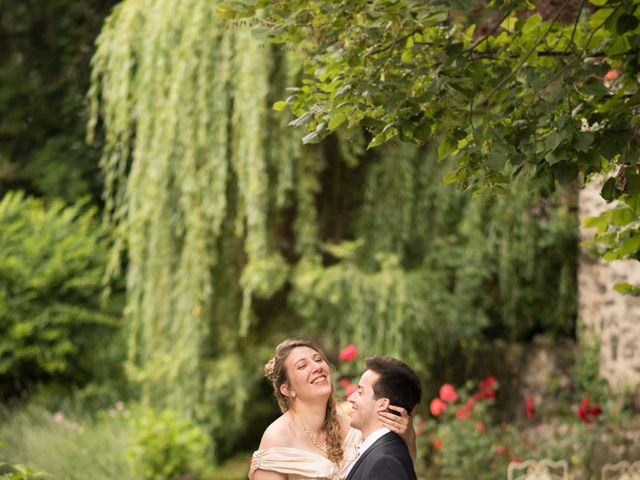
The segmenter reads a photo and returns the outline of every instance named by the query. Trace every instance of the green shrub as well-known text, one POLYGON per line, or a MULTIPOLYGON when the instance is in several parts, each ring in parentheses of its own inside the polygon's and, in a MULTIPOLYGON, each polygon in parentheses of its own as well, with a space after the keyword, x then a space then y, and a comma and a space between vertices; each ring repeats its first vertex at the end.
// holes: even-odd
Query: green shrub
POLYGON ((623 409, 619 401, 611 400, 602 405, 593 402, 579 391, 572 398, 549 400, 536 403, 531 395, 523 406, 527 416, 516 423, 496 423, 492 415, 497 386, 495 378, 491 376, 480 382, 478 390, 472 381, 459 390, 449 383, 441 387, 438 397, 432 399, 429 406, 430 418, 419 420, 418 435, 418 448, 421 461, 416 466, 420 478, 496 480, 504 479, 510 462, 547 458, 567 461, 573 479, 595 479, 605 463, 613 463, 622 458, 637 458, 639 450, 633 440, 637 434, 638 426, 623 409))
POLYGON ((427 477, 442 478, 472 478, 482 480, 498 480, 504 478, 508 462, 516 452, 505 448, 503 442, 513 443, 507 440, 511 432, 492 423, 491 410, 495 401, 497 385, 495 378, 491 376, 480 382, 478 389, 472 394, 474 384, 470 382, 458 391, 451 385, 442 385, 439 397, 431 401, 430 410, 434 418, 428 420, 423 424, 429 436, 420 438, 419 446, 424 456, 431 459, 430 471, 427 477))
POLYGON ((4 464, 0 462, 0 480, 34 480, 38 478, 42 478, 47 476, 47 474, 43 472, 35 472, 30 468, 23 465, 10 465, 4 464))
POLYGON ((169 409, 158 412, 148 408, 133 419, 131 442, 127 452, 135 472, 145 479, 174 479, 182 476, 197 477, 206 476, 211 473, 207 460, 212 458, 212 447, 210 439, 203 429, 190 420, 179 418, 175 412, 169 409))
MULTIPOLYGON (((30 469, 21 465, 9 466, 11 471, 6 473, 0 472, 0 480, 31 480, 37 477, 35 473, 30 469)), ((0 463, 0 468, 2 468, 6 465, 0 463)))
POLYGON ((82 384, 92 377, 92 369, 104 363, 101 353, 105 337, 113 332, 118 323, 118 308, 101 304, 102 283, 108 254, 108 238, 95 218, 95 210, 82 203, 67 206, 58 200, 46 205, 40 200, 27 197, 23 193, 9 192, 0 201, 0 315, 0 395, 22 390, 35 383, 55 379, 66 379, 69 383, 82 384))
MULTIPOLYGON (((34 478, 40 474, 33 472, 33 470, 29 468, 22 465, 10 465, 1 461, 0 462, 0 480, 30 480, 34 478)), ((6 445, 4 442, 0 442, 0 448, 6 445)), ((3 457, 0 455, 0 459, 3 457)))

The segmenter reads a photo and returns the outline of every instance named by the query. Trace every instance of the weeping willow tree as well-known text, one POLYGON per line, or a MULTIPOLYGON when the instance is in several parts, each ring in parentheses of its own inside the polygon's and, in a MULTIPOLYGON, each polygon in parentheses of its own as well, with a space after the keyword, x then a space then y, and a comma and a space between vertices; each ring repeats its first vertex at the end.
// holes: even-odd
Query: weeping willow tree
POLYGON ((347 341, 357 342, 363 352, 382 352, 404 357, 426 376, 432 360, 492 327, 515 339, 546 323, 564 330, 574 314, 574 274, 575 219, 565 203, 555 204, 519 188, 515 197, 488 203, 477 203, 441 184, 442 167, 433 163, 429 150, 394 146, 375 153, 363 151, 364 139, 344 132, 314 148, 303 148, 287 117, 270 107, 298 77, 298 64, 292 54, 261 45, 243 25, 224 25, 216 15, 216 2, 205 0, 124 0, 109 17, 98 40, 89 97, 92 104, 91 141, 103 141, 106 213, 118 237, 109 275, 126 263, 129 348, 127 371, 146 402, 171 407, 207 426, 223 451, 242 432, 264 360, 278 340, 292 333, 324 336, 331 347, 347 341))
POLYGON ((272 117, 269 106, 270 82, 284 82, 279 72, 288 72, 286 57, 273 55, 252 39, 248 29, 226 30, 216 17, 214 1, 134 0, 121 3, 105 23, 93 61, 91 131, 104 130, 104 154, 102 162, 106 180, 106 210, 121 239, 112 263, 114 271, 120 263, 119 253, 126 250, 128 299, 126 312, 130 325, 128 371, 131 379, 141 386, 143 398, 203 420, 216 435, 232 418, 241 426, 240 418, 260 370, 247 351, 251 326, 255 321, 251 306, 254 296, 268 297, 283 286, 289 268, 270 240, 270 220, 288 196, 308 194, 303 188, 294 189, 295 144, 284 135, 284 120, 272 117))

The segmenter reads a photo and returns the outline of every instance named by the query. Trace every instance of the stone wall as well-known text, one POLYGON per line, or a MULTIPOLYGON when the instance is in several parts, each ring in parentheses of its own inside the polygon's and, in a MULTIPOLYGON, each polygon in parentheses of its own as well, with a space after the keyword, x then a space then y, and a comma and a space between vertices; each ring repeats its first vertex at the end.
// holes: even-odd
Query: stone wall
MULTIPOLYGON (((626 386, 638 387, 640 383, 640 298, 620 294, 613 289, 614 284, 621 282, 640 284, 640 261, 626 260, 607 262, 580 252, 578 273, 579 320, 585 326, 593 330, 600 340, 601 353, 600 368, 602 376, 607 379, 614 390, 620 391, 626 386)), ((579 198, 579 213, 581 222, 587 217, 599 214, 608 206, 599 194, 601 186, 597 183, 591 183, 581 190, 579 198)), ((592 231, 581 228, 581 239, 589 238, 593 235, 592 231)))

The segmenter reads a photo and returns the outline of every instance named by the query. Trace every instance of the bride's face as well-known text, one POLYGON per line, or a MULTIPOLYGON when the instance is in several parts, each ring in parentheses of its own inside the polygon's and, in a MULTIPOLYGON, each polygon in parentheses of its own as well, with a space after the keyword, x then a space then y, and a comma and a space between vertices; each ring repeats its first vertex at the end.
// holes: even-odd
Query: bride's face
POLYGON ((282 393, 289 396, 293 399, 303 400, 312 399, 319 397, 328 397, 331 393, 331 379, 329 367, 323 355, 319 352, 311 348, 305 346, 301 346, 292 350, 285 361, 289 381, 288 385, 283 385, 281 388, 282 393))

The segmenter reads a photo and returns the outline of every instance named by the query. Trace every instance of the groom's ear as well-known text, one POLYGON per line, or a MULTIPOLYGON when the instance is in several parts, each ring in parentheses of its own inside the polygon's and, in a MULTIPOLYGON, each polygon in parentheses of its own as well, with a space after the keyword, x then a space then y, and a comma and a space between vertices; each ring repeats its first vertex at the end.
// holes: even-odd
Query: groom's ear
POLYGON ((386 411, 388 408, 390 404, 390 400, 387 398, 382 398, 378 399, 376 409, 378 411, 386 411))

